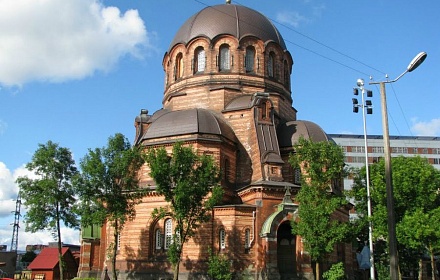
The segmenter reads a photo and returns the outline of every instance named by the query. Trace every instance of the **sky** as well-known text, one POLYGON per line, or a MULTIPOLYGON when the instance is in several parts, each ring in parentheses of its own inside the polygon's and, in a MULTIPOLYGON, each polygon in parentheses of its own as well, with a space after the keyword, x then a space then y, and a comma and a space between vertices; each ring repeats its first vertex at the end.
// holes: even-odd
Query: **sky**
MULTIPOLYGON (((77 164, 88 150, 105 146, 109 136, 122 132, 131 142, 135 136, 134 119, 144 108, 151 114, 161 108, 164 85, 163 57, 179 27, 191 16, 207 6, 223 4, 225 0, 81 0, 69 1, 47 0, 0 0, 0 244, 11 245, 15 206, 18 190, 15 180, 20 176, 33 176, 24 166, 30 161, 39 143, 43 144, 50 140, 70 149, 77 164)), ((386 85, 389 125, 389 134, 395 136, 440 136, 440 112, 438 108, 440 85, 436 81, 440 72, 440 16, 440 0, 410 1, 366 0, 346 1, 306 0, 236 1, 232 0, 232 4, 243 5, 261 12, 271 20, 281 33, 294 60, 291 82, 293 107, 298 110, 298 119, 312 121, 319 125, 328 133, 363 134, 362 114, 353 114, 352 109, 353 88, 359 78, 365 79, 365 88, 373 91, 373 114, 367 116, 367 134, 383 134, 379 86, 368 84, 371 76, 374 81, 392 80, 404 72, 412 59, 422 50, 428 54, 423 64, 394 83, 386 85)), ((27 244, 46 244, 54 240, 48 232, 26 233, 24 221, 26 209, 22 206, 18 249, 24 249, 27 244)), ((78 231, 63 228, 62 237, 64 243, 79 244, 78 231)))

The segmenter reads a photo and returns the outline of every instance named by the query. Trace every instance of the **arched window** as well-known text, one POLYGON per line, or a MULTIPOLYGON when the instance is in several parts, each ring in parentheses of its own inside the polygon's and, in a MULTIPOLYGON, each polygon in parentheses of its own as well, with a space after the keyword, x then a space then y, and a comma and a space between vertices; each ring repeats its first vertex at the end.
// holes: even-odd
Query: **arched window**
POLYGON ((198 47, 197 49, 196 47, 194 58, 194 73, 199 73, 204 72, 206 64, 206 60, 205 51, 203 48, 204 47, 198 47))
POLYGON ((221 249, 225 249, 226 247, 226 234, 224 229, 220 229, 219 234, 219 248, 221 249))
POLYGON ((255 51, 255 48, 252 46, 250 46, 246 48, 245 63, 246 72, 248 73, 250 72, 254 72, 255 51))
POLYGON ((245 249, 249 249, 250 247, 250 242, 251 238, 250 234, 250 230, 248 227, 245 231, 245 238, 244 242, 245 240, 244 246, 245 244, 245 249))
POLYGON ((183 76, 183 57, 182 53, 179 53, 176 57, 175 74, 175 81, 183 76))
POLYGON ((272 52, 270 52, 267 66, 268 74, 269 77, 273 78, 275 74, 275 54, 272 52))
POLYGON ((172 221, 171 219, 167 219, 165 222, 165 235, 164 249, 169 249, 171 244, 172 244, 172 235, 173 237, 172 230, 172 221))
POLYGON ((220 46, 219 65, 219 70, 222 71, 226 71, 230 70, 230 53, 229 46, 225 44, 220 46))
POLYGON ((263 121, 270 121, 270 115, 271 105, 269 101, 263 101, 260 106, 259 111, 260 109, 260 120, 263 121))
POLYGON ((285 59, 284 64, 284 83, 286 87, 290 87, 290 77, 288 65, 287 61, 285 59))
POLYGON ((162 247, 161 233, 160 229, 156 229, 155 234, 155 248, 157 249, 161 249, 162 247))

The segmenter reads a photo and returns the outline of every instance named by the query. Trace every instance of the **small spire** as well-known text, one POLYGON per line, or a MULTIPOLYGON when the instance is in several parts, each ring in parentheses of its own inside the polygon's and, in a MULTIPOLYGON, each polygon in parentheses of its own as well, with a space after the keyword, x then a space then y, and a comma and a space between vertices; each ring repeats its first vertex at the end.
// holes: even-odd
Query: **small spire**
POLYGON ((231 4, 231 0, 226 0, 226 4, 231 4))

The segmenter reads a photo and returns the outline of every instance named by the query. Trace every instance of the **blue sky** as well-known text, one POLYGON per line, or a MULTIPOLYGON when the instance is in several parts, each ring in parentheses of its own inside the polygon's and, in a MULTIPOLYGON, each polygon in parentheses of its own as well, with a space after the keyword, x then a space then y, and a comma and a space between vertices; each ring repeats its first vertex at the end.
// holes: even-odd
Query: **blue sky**
MULTIPOLYGON (((207 6, 223 4, 224 0, 128 0, 91 0, 57 1, 0 0, 0 243, 10 246, 17 188, 14 182, 17 177, 29 174, 24 167, 40 143, 50 140, 70 149, 77 163, 87 153, 87 149, 105 146, 108 136, 121 132, 132 141, 134 135, 134 119, 141 109, 148 109, 151 114, 161 108, 164 76, 162 59, 179 27, 192 15, 207 6)), ((298 111, 298 118, 315 122, 328 133, 363 133, 362 115, 352 113, 352 89, 359 77, 368 81, 370 75, 377 81, 385 80, 386 73, 392 80, 402 73, 415 55, 423 50, 429 56, 418 69, 405 75, 396 83, 387 85, 390 135, 416 135, 440 136, 440 114, 438 108, 440 85, 436 81, 440 72, 440 16, 440 2, 435 0, 417 1, 358 0, 353 1, 297 0, 256 1, 252 0, 231 1, 235 4, 248 6, 266 15, 279 29, 294 60, 293 72, 291 77, 293 105, 298 111)), ((379 87, 366 85, 373 91, 374 114, 367 116, 367 130, 369 134, 382 134, 379 87)), ((49 233, 30 234, 25 232, 22 218, 18 248, 24 248, 26 244, 46 243, 52 240, 49 233)), ((78 232, 64 229, 64 243, 78 243, 78 232)))

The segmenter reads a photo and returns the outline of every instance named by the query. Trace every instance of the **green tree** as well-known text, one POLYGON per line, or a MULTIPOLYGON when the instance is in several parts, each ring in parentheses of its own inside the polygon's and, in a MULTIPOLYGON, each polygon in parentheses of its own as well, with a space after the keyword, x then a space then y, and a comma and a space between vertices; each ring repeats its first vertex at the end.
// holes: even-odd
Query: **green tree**
POLYGON ((78 210, 81 216, 81 222, 82 226, 90 226, 94 224, 102 225, 107 221, 113 229, 113 241, 108 248, 112 265, 113 279, 117 280, 116 259, 118 245, 118 238, 127 220, 132 220, 136 215, 135 207, 146 193, 146 189, 140 188, 138 184, 138 171, 145 161, 143 155, 142 148, 137 146, 132 147, 129 142, 122 134, 118 133, 108 139, 108 143, 106 147, 89 149, 88 154, 80 161, 81 175, 75 183, 80 199, 78 210))
POLYGON ((208 275, 214 280, 231 280, 233 275, 231 271, 231 262, 226 255, 218 254, 214 254, 211 249, 209 249, 208 270, 208 275))
POLYGON ((303 237, 305 249, 309 254, 311 259, 315 264, 316 279, 320 279, 320 265, 326 255, 334 250, 334 246, 345 239, 349 231, 349 226, 348 222, 340 221, 333 217, 334 213, 348 204, 346 197, 331 191, 332 187, 343 188, 335 182, 340 182, 344 171, 344 155, 342 149, 338 146, 330 142, 315 142, 301 138, 294 146, 294 152, 290 157, 289 161, 294 168, 301 168, 302 175, 301 180, 301 188, 297 195, 296 199, 299 204, 298 211, 298 220, 292 222, 292 232, 303 237))
MULTIPOLYGON (((437 192, 440 185, 440 172, 436 169, 424 158, 418 156, 414 157, 399 157, 392 158, 392 174, 394 198, 394 206, 396 221, 396 234, 399 252, 400 268, 407 271, 413 267, 417 267, 417 263, 413 264, 407 262, 409 257, 405 257, 407 251, 413 256, 421 256, 427 252, 431 253, 431 247, 435 251, 439 244, 438 223, 439 216, 440 206, 440 197, 437 192)), ((388 235, 387 206, 385 174, 384 160, 380 161, 370 166, 370 181, 372 206, 373 238, 377 240, 388 235)), ((351 195, 356 200, 356 210, 365 212, 366 203, 365 184, 361 179, 365 171, 364 167, 356 174, 351 195)), ((366 219, 365 215, 361 215, 359 219, 366 219)))
POLYGON ((33 251, 27 251, 21 258, 21 262, 28 263, 32 262, 36 257, 38 255, 33 251))
POLYGON ((61 280, 64 278, 64 264, 62 254, 61 223, 62 221, 66 227, 77 228, 79 224, 73 208, 76 202, 74 189, 71 183, 72 179, 78 172, 69 149, 61 147, 57 144, 49 141, 45 144, 39 144, 39 147, 34 154, 31 161, 26 166, 27 169, 35 174, 37 178, 33 179, 26 176, 16 179, 20 189, 20 194, 27 208, 27 212, 24 217, 26 222, 26 230, 32 232, 43 230, 50 230, 58 243, 58 248, 60 276, 61 280))
POLYGON ((421 209, 417 209, 412 213, 407 213, 402 220, 397 226, 396 230, 400 241, 410 248, 418 251, 419 252, 427 251, 429 254, 431 262, 432 280, 435 280, 436 271, 435 254, 440 252, 440 207, 437 208, 425 213, 421 209))
POLYGON ((156 183, 156 190, 158 194, 163 195, 165 200, 169 203, 167 207, 156 208, 153 213, 154 216, 160 218, 170 217, 177 223, 174 232, 174 241, 168 251, 168 257, 173 266, 174 274, 174 280, 178 279, 181 256, 184 244, 195 234, 195 230, 203 223, 209 220, 210 212, 215 205, 220 202, 223 195, 223 191, 219 184, 219 170, 213 158, 207 155, 199 155, 190 147, 184 147, 181 143, 177 143, 173 146, 172 155, 168 155, 165 148, 153 149, 149 150, 146 157, 146 160, 151 170, 151 175, 156 183))

